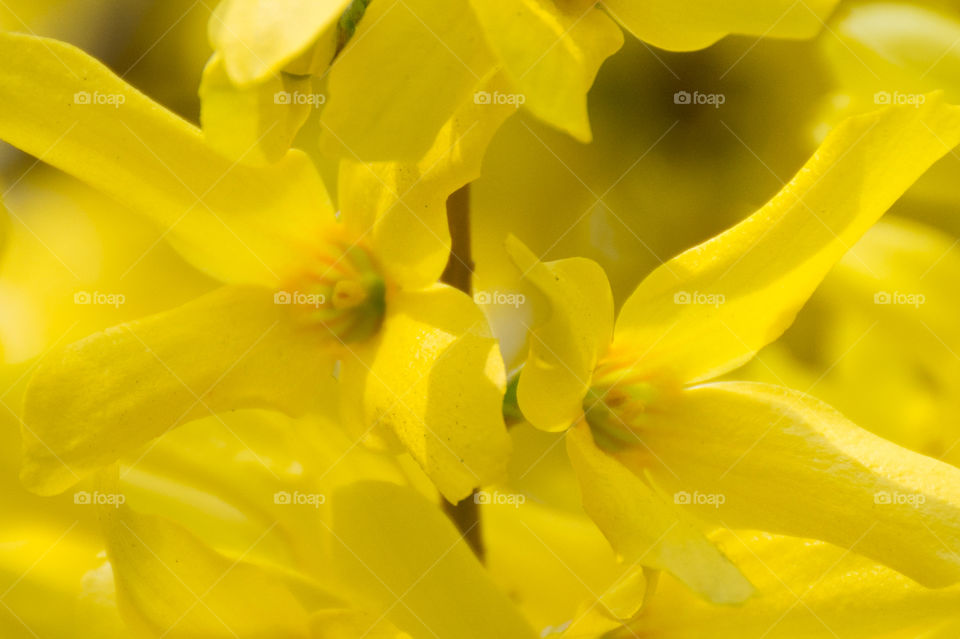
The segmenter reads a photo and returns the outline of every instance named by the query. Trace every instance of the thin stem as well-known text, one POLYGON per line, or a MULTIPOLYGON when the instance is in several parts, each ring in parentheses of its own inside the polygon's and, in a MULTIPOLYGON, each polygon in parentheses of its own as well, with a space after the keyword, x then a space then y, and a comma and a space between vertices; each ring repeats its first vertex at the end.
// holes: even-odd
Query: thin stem
MULTIPOLYGON (((452 193, 447 202, 448 221, 451 237, 451 250, 447 265, 441 277, 443 282, 460 290, 469 295, 472 293, 472 276, 474 264, 471 255, 470 211, 469 202, 469 184, 452 193)), ((478 558, 482 561, 484 557, 484 551, 480 521, 480 512, 475 498, 476 490, 474 494, 456 504, 451 504, 444 499, 443 505, 445 512, 457 527, 463 537, 478 558)))
POLYGON ((469 184, 455 191, 447 200, 448 224, 451 236, 451 247, 450 256, 440 280, 470 295, 472 294, 472 277, 474 264, 472 260, 470 220, 469 191, 469 184))

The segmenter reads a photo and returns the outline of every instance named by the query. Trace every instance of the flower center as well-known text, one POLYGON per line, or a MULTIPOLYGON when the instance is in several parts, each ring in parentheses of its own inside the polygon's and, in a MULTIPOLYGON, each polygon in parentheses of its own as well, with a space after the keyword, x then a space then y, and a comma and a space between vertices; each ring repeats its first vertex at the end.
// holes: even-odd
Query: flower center
POLYGON ((355 342, 367 339, 378 331, 384 317, 387 284, 369 250, 359 242, 349 242, 343 239, 334 239, 326 242, 324 248, 311 262, 308 267, 291 280, 286 290, 279 291, 274 297, 277 303, 294 305, 303 323, 323 327, 331 333, 331 337, 341 342, 355 342))
POLYGON ((647 422, 650 414, 661 410, 666 400, 673 394, 674 386, 668 379, 647 375, 635 374, 628 368, 601 363, 594 372, 594 381, 583 400, 584 413, 598 446, 614 453, 640 443, 639 433, 647 422))

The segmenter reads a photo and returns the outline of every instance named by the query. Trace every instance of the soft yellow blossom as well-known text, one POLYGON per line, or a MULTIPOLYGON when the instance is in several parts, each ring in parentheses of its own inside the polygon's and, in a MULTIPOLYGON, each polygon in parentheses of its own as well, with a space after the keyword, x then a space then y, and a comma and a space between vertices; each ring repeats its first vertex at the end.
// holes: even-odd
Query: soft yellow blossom
POLYGON ((826 539, 885 563, 929 586, 943 586, 960 580, 956 559, 940 550, 958 544, 957 486, 960 470, 902 449, 861 430, 820 401, 783 388, 745 383, 702 383, 739 366, 782 333, 832 265, 852 244, 927 168, 960 141, 960 112, 932 94, 922 108, 892 107, 853 119, 838 127, 794 179, 763 208, 733 228, 667 262, 647 277, 624 304, 614 326, 612 297, 599 267, 587 260, 571 259, 542 264, 516 239, 509 246, 516 263, 552 304, 551 316, 532 329, 530 353, 520 377, 517 398, 526 418, 541 428, 560 431, 577 422, 565 436, 588 510, 616 549, 632 562, 668 570, 693 589, 715 602, 743 601, 753 589, 695 527, 687 510, 716 523, 826 539), (877 509, 876 494, 899 492, 924 496, 924 505, 898 503, 877 509))
MULTIPOLYGON (((437 260, 411 264, 410 246, 390 250, 390 239, 376 233, 383 216, 399 216, 415 228, 423 223, 397 192, 394 205, 373 218, 374 229, 351 220, 369 220, 368 212, 344 206, 338 221, 315 169, 306 156, 293 151, 278 163, 260 169, 230 162, 205 146, 199 131, 147 99, 78 49, 36 37, 2 34, 0 44, 8 59, 3 71, 0 137, 89 182, 168 229, 168 239, 189 261, 226 283, 221 289, 165 313, 115 327, 57 351, 43 361, 26 399, 24 481, 42 493, 60 492, 85 475, 181 423, 206 414, 246 407, 270 407, 290 413, 301 413, 319 399, 318 388, 333 382, 334 361, 340 357, 346 397, 358 403, 345 408, 362 432, 386 428, 416 457, 451 502, 461 500, 472 488, 502 475, 509 445, 500 410, 505 381, 500 353, 481 313, 466 294, 435 282, 444 264, 437 260), (73 96, 82 93, 123 97, 112 104, 78 104, 73 96), (460 410, 472 416, 467 429, 460 410)), ((436 171, 472 171, 445 141, 436 171)), ((448 252, 449 240, 435 236, 432 251, 448 252)), ((370 179, 372 189, 389 188, 382 181, 370 179)), ((453 189, 460 184, 448 178, 440 183, 453 189)), ((431 193, 442 201, 448 192, 431 193)))

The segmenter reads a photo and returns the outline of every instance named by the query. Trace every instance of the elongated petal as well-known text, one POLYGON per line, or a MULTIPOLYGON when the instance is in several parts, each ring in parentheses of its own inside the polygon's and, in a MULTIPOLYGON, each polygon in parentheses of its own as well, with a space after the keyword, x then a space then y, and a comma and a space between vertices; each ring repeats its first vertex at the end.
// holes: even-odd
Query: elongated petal
POLYGON ((852 6, 833 27, 836 37, 824 38, 820 41, 832 70, 837 77, 842 91, 852 93, 853 97, 873 103, 879 98, 896 99, 897 94, 923 93, 942 88, 953 103, 960 97, 960 52, 953 46, 960 36, 960 23, 955 14, 940 12, 930 7, 901 2, 873 2, 852 6))
POLYGON ((174 522, 155 516, 138 514, 126 505, 111 513, 105 508, 104 528, 108 551, 116 580, 118 604, 128 625, 148 636, 162 636, 174 639, 192 639, 198 637, 256 639, 267 637, 297 639, 309 637, 308 619, 305 610, 284 585, 253 565, 221 555, 174 522))
POLYGON ((236 87, 227 77, 222 57, 214 55, 205 68, 200 88, 201 106, 201 121, 205 142, 230 159, 252 165, 264 165, 280 160, 287 152, 293 139, 314 106, 318 106, 321 98, 312 93, 310 78, 278 73, 266 77, 263 82, 250 87, 236 87))
POLYGON ((335 24, 351 0, 224 0, 210 17, 209 33, 212 46, 224 56, 225 70, 234 84, 244 85, 263 80, 279 71, 313 43, 323 31, 335 24))
POLYGON ((604 0, 603 4, 618 21, 638 38, 660 48, 676 51, 689 51, 705 48, 731 33, 772 38, 803 39, 815 37, 839 0, 808 0, 802 3, 790 0, 697 0, 678 4, 669 0, 604 0))
POLYGON ((21 477, 30 489, 45 494, 60 492, 89 472, 109 463, 185 421, 215 412, 247 407, 270 407, 289 412, 304 411, 329 373, 329 361, 319 340, 290 319, 288 306, 274 305, 272 291, 251 287, 226 287, 171 311, 108 329, 46 356, 28 387, 25 399, 23 436, 25 453, 21 477))
POLYGON ((455 503, 470 494, 473 488, 503 478, 510 446, 501 411, 506 382, 504 367, 497 344, 480 309, 464 293, 443 284, 419 291, 399 294, 389 300, 387 314, 377 342, 343 363, 344 401, 359 405, 363 429, 384 426, 390 428, 447 499, 455 503))
POLYGON ((332 208, 315 168, 303 154, 293 152, 272 167, 259 169, 237 165, 205 146, 200 131, 138 92, 97 61, 76 48, 60 42, 18 34, 0 32, 0 138, 77 177, 169 229, 167 238, 191 263, 225 281, 274 284, 307 255, 321 227, 332 219, 332 208))
MULTIPOLYGON (((90 621, 88 636, 98 639, 119 639, 127 635, 114 604, 107 593, 96 592, 88 574, 104 562, 98 555, 103 549, 94 523, 82 524, 77 506, 65 503, 63 517, 43 510, 51 506, 49 499, 39 503, 36 497, 28 509, 11 507, 3 502, 4 524, 0 537, 0 585, 5 593, 0 610, 0 635, 6 638, 63 637, 75 636, 78 622, 90 621), (50 614, 53 609, 59 610, 61 614, 50 614)), ((4 477, 4 494, 19 491, 13 479, 4 477)))
POLYGON ((530 330, 530 350, 520 377, 518 389, 518 401, 525 418, 533 424, 546 430, 559 431, 569 427, 582 413, 583 399, 591 384, 592 373, 598 357, 609 346, 613 325, 613 300, 610 286, 601 267, 593 261, 583 258, 569 258, 546 263, 540 262, 532 252, 515 237, 510 236, 507 241, 508 253, 527 279, 545 295, 551 307, 546 322, 530 330))
POLYGON ((792 323, 794 316, 832 266, 926 169, 960 142, 960 107, 946 105, 939 94, 931 94, 923 106, 897 106, 849 119, 834 130, 798 174, 769 203, 740 224, 667 262, 645 279, 626 302, 617 320, 613 357, 630 366, 643 354, 635 370, 667 370, 682 381, 697 381, 712 378, 745 362, 758 350, 778 337, 792 323))
POLYGON ((653 459, 647 460, 659 480, 686 494, 690 507, 727 525, 827 540, 890 566, 929 587, 940 587, 960 580, 960 469, 902 448, 857 427, 827 405, 807 395, 772 385, 743 382, 707 384, 684 391, 672 407, 650 417, 638 434, 663 466, 653 459))
POLYGON ((410 635, 399 630, 390 622, 373 614, 355 610, 325 610, 314 613, 310 618, 311 639, 354 639, 358 637, 364 637, 370 639, 411 639, 410 635))
POLYGON ((580 512, 572 513, 538 503, 535 496, 518 495, 522 502, 485 504, 480 509, 485 549, 484 564, 501 587, 511 593, 511 598, 520 605, 535 627, 544 628, 566 618, 584 602, 602 601, 601 608, 620 618, 631 618, 637 611, 647 588, 641 569, 632 569, 618 561, 610 545, 590 519, 580 512))
POLYGON ((716 607, 697 600, 667 577, 661 580, 656 597, 630 627, 632 631, 622 631, 623 637, 648 636, 666 639, 699 639, 705 636, 728 639, 769 637, 775 639, 871 639, 878 637, 943 638, 956 636, 956 626, 947 634, 926 634, 947 621, 956 622, 956 611, 960 601, 959 588, 932 590, 922 587, 896 572, 830 544, 745 531, 735 533, 727 531, 723 535, 729 554, 758 587, 758 595, 737 609, 716 607))
POLYGON ((503 591, 496 586, 453 526, 433 504, 411 489, 380 482, 360 482, 336 492, 331 499, 335 545, 335 568, 344 585, 366 604, 370 611, 383 616, 414 637, 455 637, 459 639, 532 639, 536 636, 503 591))
POLYGON ((332 66, 329 76, 329 99, 322 115, 325 130, 322 140, 326 148, 343 156, 367 161, 390 160, 416 161, 427 151, 444 124, 462 104, 472 99, 472 94, 494 71, 494 60, 483 40, 483 36, 468 3, 443 0, 384 0, 371 3, 350 42, 332 66))
POLYGON ((663 501, 662 497, 618 461, 597 448, 585 424, 569 430, 566 436, 568 452, 579 480, 585 508, 617 551, 629 562, 671 572, 690 588, 714 603, 735 603, 744 601, 752 594, 753 588, 732 563, 689 521, 676 508, 663 501))
POLYGON ((605 13, 593 7, 580 11, 566 13, 551 0, 471 0, 470 4, 479 19, 488 42, 503 64, 516 92, 523 96, 525 106, 538 117, 584 142, 589 142, 592 138, 587 113, 587 94, 603 61, 618 50, 624 41, 621 30, 605 13))
MULTIPOLYGON (((375 251, 394 279, 409 289, 432 285, 440 276, 448 259, 450 247, 446 202, 449 196, 459 188, 479 177, 482 160, 489 142, 504 120, 516 111, 511 105, 479 104, 470 101, 460 107, 440 131, 429 150, 417 162, 362 162, 352 159, 341 160, 339 175, 340 206, 344 220, 362 233, 372 229, 372 241, 375 251)), ((504 86, 502 79, 496 78, 485 87, 489 92, 504 86)))

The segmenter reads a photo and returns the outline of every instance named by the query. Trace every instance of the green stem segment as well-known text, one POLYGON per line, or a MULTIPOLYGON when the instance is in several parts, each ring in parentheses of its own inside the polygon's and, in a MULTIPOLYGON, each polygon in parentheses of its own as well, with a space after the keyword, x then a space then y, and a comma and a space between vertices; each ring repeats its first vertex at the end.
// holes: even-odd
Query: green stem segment
MULTIPOLYGON (((471 255, 470 211, 469 202, 469 184, 453 193, 447 201, 448 221, 451 237, 451 250, 447 265, 441 277, 441 281, 462 291, 468 295, 472 295, 472 276, 474 264, 471 255)), ((456 504, 443 501, 444 510, 457 527, 463 537, 478 558, 482 561, 484 557, 484 551, 479 508, 474 494, 456 504)))
POLYGON ((352 37, 371 0, 352 0, 340 18, 338 25, 338 39, 336 52, 338 53, 343 50, 347 43, 352 37))

